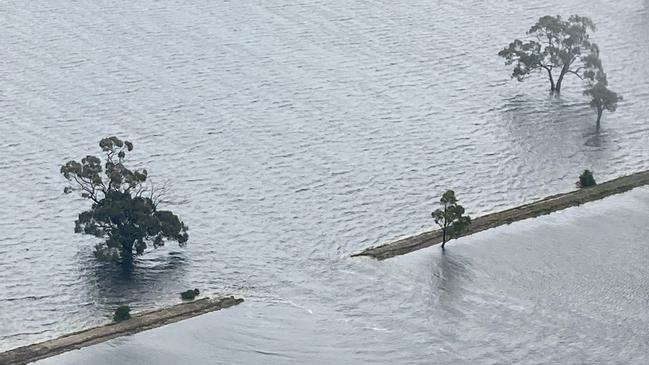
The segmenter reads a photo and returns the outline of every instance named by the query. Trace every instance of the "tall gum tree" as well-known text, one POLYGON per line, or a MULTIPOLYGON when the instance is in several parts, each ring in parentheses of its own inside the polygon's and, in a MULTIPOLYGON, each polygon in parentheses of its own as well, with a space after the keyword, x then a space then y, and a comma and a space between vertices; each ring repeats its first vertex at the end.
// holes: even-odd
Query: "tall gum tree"
POLYGON ((586 62, 594 56, 598 58, 599 52, 598 46, 590 40, 589 32, 597 29, 590 18, 572 15, 566 21, 560 16, 551 16, 547 15, 540 18, 527 32, 528 40, 516 39, 497 54, 505 59, 506 65, 515 65, 511 76, 519 81, 527 79, 532 73, 541 72, 546 73, 550 84, 550 92, 560 94, 565 76, 574 75, 583 80, 586 69, 586 62))
POLYGON ((81 196, 92 202, 91 209, 80 213, 75 223, 75 232, 92 235, 102 239, 102 242, 96 245, 95 255, 100 259, 118 261, 124 264, 132 264, 134 256, 143 254, 146 248, 151 245, 155 248, 163 246, 165 241, 176 241, 181 247, 186 245, 188 239, 187 226, 174 214, 170 211, 159 209, 158 205, 166 188, 156 188, 149 182, 147 169, 131 169, 126 166, 126 155, 133 150, 133 144, 113 136, 101 139, 99 146, 104 154, 104 164, 99 157, 89 155, 79 161, 71 160, 61 167, 60 172, 71 184, 63 189, 65 193, 80 192, 81 196))

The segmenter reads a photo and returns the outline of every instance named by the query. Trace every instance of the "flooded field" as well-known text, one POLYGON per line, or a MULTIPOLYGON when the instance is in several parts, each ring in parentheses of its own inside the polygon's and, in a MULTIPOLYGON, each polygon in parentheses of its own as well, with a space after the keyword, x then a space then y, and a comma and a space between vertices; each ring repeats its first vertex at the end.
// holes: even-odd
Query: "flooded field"
MULTIPOLYGON (((327 275, 328 280, 348 280, 358 293, 373 292, 372 299, 346 291, 347 295, 334 297, 331 301, 299 307, 294 304, 245 303, 236 307, 42 361, 38 365, 70 365, 123 363, 149 365, 170 365, 188 361, 197 364, 252 364, 264 362, 288 364, 373 364, 378 363, 439 364, 504 364, 608 363, 645 364, 649 359, 649 286, 647 282, 649 253, 646 213, 649 209, 649 188, 641 188, 628 193, 545 216, 482 232, 455 242, 443 253, 437 246, 380 263, 366 258, 350 260, 335 274, 327 275)), ((314 278, 329 293, 325 284, 314 278)))
POLYGON ((77 356, 92 356, 95 364, 122 356, 134 363, 175 363, 189 355, 198 364, 217 357, 228 363, 323 363, 392 361, 398 363, 500 363, 514 359, 534 363, 605 359, 644 363, 647 312, 645 231, 646 189, 601 203, 601 208, 572 211, 460 240, 443 256, 436 250, 382 263, 348 257, 353 251, 431 226, 432 203, 443 190, 452 187, 472 215, 491 212, 573 188, 579 172, 588 167, 602 180, 649 168, 649 89, 649 1, 627 0, 611 3, 584 1, 422 1, 250 1, 226 2, 90 1, 77 3, 56 0, 0 3, 0 109, 0 188, 0 351, 107 321, 113 307, 128 302, 137 310, 175 303, 181 290, 197 287, 209 295, 236 295, 247 299, 240 307, 66 356, 73 365, 77 356), (171 207, 190 227, 190 242, 185 250, 172 245, 146 255, 129 275, 93 261, 93 237, 74 235, 74 218, 88 203, 64 194, 59 168, 66 160, 98 152, 97 140, 115 134, 134 141, 133 164, 147 167, 154 179, 172 183, 171 207), (595 35, 612 88, 626 97, 616 113, 604 115, 602 131, 595 133, 595 113, 587 107, 578 78, 567 79, 560 98, 550 97, 541 76, 523 84, 512 81, 497 52, 515 37, 521 36, 540 15, 578 13, 592 17, 599 27, 595 35), (177 337, 176 328, 194 331, 192 336, 177 337), (179 349, 163 345, 173 338, 179 349), (618 218, 628 225, 615 231, 618 218))

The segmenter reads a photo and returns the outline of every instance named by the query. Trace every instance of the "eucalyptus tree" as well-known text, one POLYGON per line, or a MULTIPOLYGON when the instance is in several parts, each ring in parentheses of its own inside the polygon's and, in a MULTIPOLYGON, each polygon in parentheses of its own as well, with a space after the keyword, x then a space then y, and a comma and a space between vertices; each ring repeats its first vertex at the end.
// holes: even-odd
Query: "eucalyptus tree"
POLYGON ((442 206, 431 213, 432 217, 437 225, 439 225, 442 231, 442 249, 445 249, 445 244, 448 240, 459 237, 463 233, 464 233, 471 223, 471 219, 468 215, 464 215, 465 211, 464 207, 458 204, 458 201, 453 190, 447 190, 442 196, 439 203, 442 206))
POLYGON ((512 78, 522 81, 528 78, 531 74, 539 72, 546 73, 550 84, 550 92, 560 93, 565 76, 574 75, 583 80, 587 61, 594 55, 598 58, 599 50, 597 45, 591 41, 589 32, 597 30, 591 19, 577 15, 571 15, 566 21, 560 16, 551 16, 547 15, 540 18, 526 33, 527 38, 523 40, 516 39, 497 54, 505 59, 506 65, 513 65, 512 78))
POLYGON ((181 246, 185 246, 188 240, 187 226, 171 211, 157 209, 165 189, 154 187, 148 180, 148 173, 146 169, 130 169, 125 165, 127 153, 133 151, 133 144, 113 136, 101 140, 98 144, 105 156, 105 163, 99 157, 88 155, 79 161, 71 160, 61 167, 60 172, 71 184, 63 189, 66 194, 77 190, 85 198, 92 202, 91 209, 80 213, 75 223, 75 232, 92 235, 101 238, 102 242, 96 245, 95 254, 99 259, 119 261, 123 263, 131 263, 134 255, 141 255, 150 244, 155 248, 165 245, 165 241, 176 241, 181 246))
POLYGON ((608 83, 606 74, 601 71, 597 71, 591 79, 588 87, 583 91, 584 95, 590 97, 590 106, 597 112, 596 128, 599 132, 601 119, 604 110, 614 112, 617 110, 618 102, 624 99, 622 96, 613 91, 608 88, 608 83))

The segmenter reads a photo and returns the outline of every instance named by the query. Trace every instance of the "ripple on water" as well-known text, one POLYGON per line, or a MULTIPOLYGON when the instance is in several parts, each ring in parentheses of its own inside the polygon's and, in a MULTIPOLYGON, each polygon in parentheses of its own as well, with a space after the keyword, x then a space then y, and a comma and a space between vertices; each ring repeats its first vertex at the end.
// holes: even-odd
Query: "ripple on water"
MULTIPOLYGON (((546 284, 539 277, 571 267, 569 262, 539 268, 529 277, 518 271, 489 271, 485 265, 517 260, 516 254, 445 264, 434 260, 418 265, 432 270, 422 282, 413 282, 407 267, 348 259, 348 252, 430 226, 429 212, 442 189, 453 188, 474 216, 573 188, 578 170, 592 168, 600 180, 647 168, 647 45, 649 17, 646 3, 630 0, 596 8, 582 0, 538 2, 426 1, 351 3, 342 0, 203 2, 114 1, 73 3, 53 0, 1 4, 3 56, 0 60, 0 133, 6 143, 0 147, 0 217, 0 351, 104 321, 114 306, 126 302, 138 309, 174 302, 181 290, 195 286, 206 292, 242 295, 253 303, 237 318, 236 351, 303 360, 330 359, 329 348, 340 348, 342 358, 417 363, 436 358, 439 362, 498 363, 505 359, 555 359, 547 350, 559 343, 572 343, 577 349, 601 351, 593 341, 560 330, 562 317, 506 295, 508 282, 533 292, 546 284), (73 235, 73 221, 87 203, 63 194, 57 164, 92 152, 97 139, 110 133, 126 137, 135 142, 134 165, 147 166, 157 181, 171 180, 173 207, 190 226, 191 242, 187 251, 171 246, 140 259, 136 271, 124 274, 92 260, 92 238, 73 235), (536 17, 548 13, 570 13, 587 9, 600 28, 596 35, 612 86, 626 96, 617 113, 606 115, 599 135, 575 79, 568 83, 561 98, 548 98, 543 79, 531 79, 523 86, 507 79, 508 70, 494 54, 516 34, 522 34, 536 17), (304 338, 316 335, 318 340, 299 349, 276 345, 272 337, 290 330, 281 321, 297 326, 304 338), (489 331, 488 324, 517 328, 515 336, 489 331), (422 291, 430 295, 428 301, 412 301, 422 291), (476 280, 490 289, 462 285, 476 280), (267 319, 262 331, 255 326, 259 317, 267 319)), ((626 305, 646 294, 646 287, 636 280, 645 269, 637 262, 626 269, 634 285, 576 286, 577 298, 599 297, 605 307, 622 306, 630 317, 646 322, 647 313, 626 305), (609 286, 625 288, 606 293, 609 286)), ((580 333, 605 333, 608 322, 625 327, 623 317, 586 324, 580 333)), ((628 354, 646 351, 646 344, 629 341, 628 354)), ((587 311, 562 303, 587 318, 587 311)), ((560 294, 568 287, 544 288, 560 294)), ((615 331, 613 340, 629 340, 615 331)))

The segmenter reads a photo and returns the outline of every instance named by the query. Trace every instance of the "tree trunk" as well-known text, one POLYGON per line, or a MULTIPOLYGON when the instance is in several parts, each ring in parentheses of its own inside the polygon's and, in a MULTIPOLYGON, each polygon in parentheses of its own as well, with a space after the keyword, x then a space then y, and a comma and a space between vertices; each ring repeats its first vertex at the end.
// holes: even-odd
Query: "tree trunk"
POLYGON ((446 238, 447 236, 448 218, 447 211, 447 205, 445 202, 444 207, 444 224, 442 228, 443 237, 442 248, 443 249, 445 248, 445 244, 447 240, 446 238))
POLYGON ((133 247, 135 242, 134 239, 129 238, 129 233, 126 224, 119 222, 118 225, 118 232, 119 236, 118 238, 121 245, 120 251, 121 259, 127 261, 132 262, 133 256, 133 247))
POLYGON ((598 106, 597 113, 596 130, 597 131, 601 130, 600 129, 600 123, 603 112, 603 108, 599 107, 598 106))
POLYGON ((129 260, 129 261, 133 259, 133 243, 122 243, 121 252, 121 258, 124 259, 129 260))
POLYGON ((563 76, 565 75, 561 74, 557 82, 556 88, 555 89, 556 93, 560 93, 563 79, 563 76))
POLYGON ((554 93, 556 88, 555 85, 552 73, 550 69, 545 69, 547 70, 550 83, 551 87, 550 89, 551 93, 554 93))
POLYGON ((559 77, 557 82, 556 89, 556 93, 560 93, 563 80, 565 74, 562 68, 562 72, 559 77))
POLYGON ((444 246, 447 241, 447 229, 445 226, 442 231, 443 231, 443 237, 442 248, 444 248, 444 246))
POLYGON ((556 87, 555 89, 557 93, 560 93, 562 84, 564 77, 569 70, 570 66, 570 63, 567 63, 562 67, 560 75, 557 81, 556 87))

